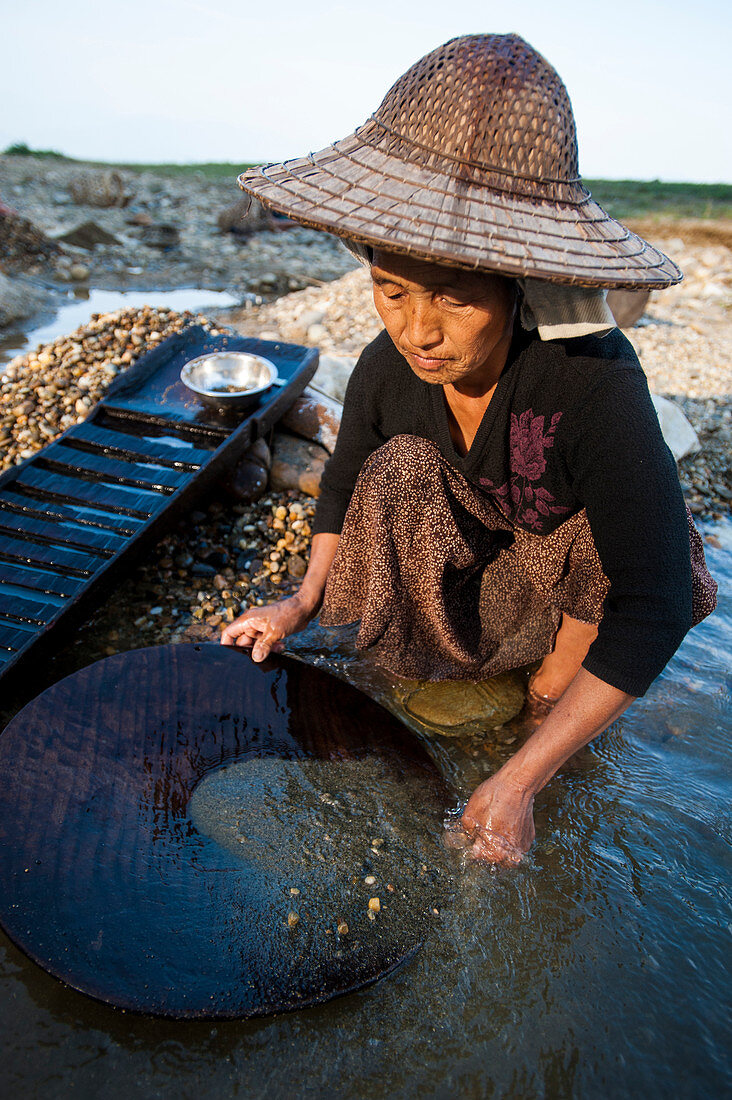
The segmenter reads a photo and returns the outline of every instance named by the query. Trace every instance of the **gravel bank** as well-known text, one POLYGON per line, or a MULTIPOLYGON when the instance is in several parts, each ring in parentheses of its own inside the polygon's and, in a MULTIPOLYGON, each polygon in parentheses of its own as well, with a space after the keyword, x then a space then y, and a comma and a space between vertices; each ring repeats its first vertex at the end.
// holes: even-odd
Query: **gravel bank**
MULTIPOLYGON (((256 505, 245 507, 223 499, 190 516, 149 554, 146 562, 79 633, 73 648, 87 662, 104 654, 143 645, 214 637, 242 609, 278 598, 295 588, 306 563, 314 501, 295 493, 269 494, 256 505)), ((262 305, 232 311, 226 320, 240 332, 318 346, 323 354, 342 357, 341 386, 351 360, 382 328, 372 304, 367 276, 334 239, 304 230, 261 233, 248 242, 230 241, 219 234, 209 206, 215 196, 222 205, 232 197, 220 183, 193 188, 175 179, 150 194, 168 199, 164 212, 186 205, 180 257, 174 258, 145 249, 123 225, 128 210, 90 210, 82 212, 123 235, 125 245, 96 248, 93 255, 95 285, 120 285, 118 277, 135 254, 145 261, 146 283, 189 284, 245 289, 254 281, 226 282, 245 267, 275 276, 260 286, 272 293, 294 285, 303 288, 262 305), (214 277, 216 262, 223 265, 220 281, 214 277)), ((732 496, 729 455, 732 433, 730 347, 731 252, 726 246, 675 238, 655 241, 680 264, 687 277, 680 286, 654 295, 641 322, 629 334, 641 357, 653 391, 679 402, 701 437, 702 453, 682 462, 680 472, 687 498, 696 515, 714 518, 728 510, 732 496)), ((9 365, 0 384, 0 462, 7 465, 21 460, 70 423, 84 417, 117 372, 132 363, 145 347, 194 319, 187 315, 150 311, 123 311, 94 319, 82 329, 9 365)), ((46 181, 22 186, 23 213, 52 235, 83 219, 61 194, 63 171, 44 166, 46 181)), ((17 196, 3 183, 3 198, 15 202, 17 196)), ((32 166, 22 157, 26 174, 32 166)))
POLYGON ((91 250, 63 244, 63 255, 35 257, 21 269, 47 282, 61 285, 77 278, 72 266, 79 265, 87 271, 79 280, 100 288, 121 289, 195 286, 227 291, 241 299, 248 293, 269 297, 337 278, 355 267, 355 261, 333 237, 298 227, 260 232, 248 238, 219 230, 218 215, 242 198, 235 179, 211 180, 200 174, 170 177, 150 172, 119 172, 125 192, 132 196, 126 207, 102 207, 76 202, 72 196, 79 176, 102 177, 106 174, 77 164, 32 157, 0 155, 0 199, 53 240, 90 221, 114 238, 117 244, 97 244, 91 250), (169 226, 180 242, 165 248, 154 244, 153 229, 169 226))
POLYGON ((84 420, 117 375, 162 341, 192 323, 202 324, 209 332, 219 331, 204 317, 167 310, 144 307, 92 315, 88 323, 70 334, 16 358, 0 370, 0 472, 27 459, 71 426, 84 420))

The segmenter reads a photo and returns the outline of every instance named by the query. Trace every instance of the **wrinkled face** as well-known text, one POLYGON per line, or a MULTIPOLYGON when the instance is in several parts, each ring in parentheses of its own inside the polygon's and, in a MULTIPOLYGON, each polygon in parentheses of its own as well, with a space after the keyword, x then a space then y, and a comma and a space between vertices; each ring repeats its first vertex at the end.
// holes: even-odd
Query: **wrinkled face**
POLYGON ((392 340, 416 375, 424 381, 443 385, 462 381, 494 384, 503 367, 511 338, 515 305, 515 290, 512 281, 501 276, 470 272, 376 250, 371 270, 375 306, 392 340))

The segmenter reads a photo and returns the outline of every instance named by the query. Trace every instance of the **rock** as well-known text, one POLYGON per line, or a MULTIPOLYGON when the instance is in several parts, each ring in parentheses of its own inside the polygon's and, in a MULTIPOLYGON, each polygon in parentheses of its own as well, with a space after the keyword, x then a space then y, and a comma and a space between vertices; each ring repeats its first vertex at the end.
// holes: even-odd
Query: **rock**
POLYGON ((140 238, 141 242, 147 246, 164 250, 176 247, 180 244, 180 232, 176 226, 169 224, 153 224, 143 228, 140 238))
POLYGON ((126 219, 126 224, 136 227, 147 227, 153 225, 153 220, 150 214, 141 210, 140 212, 134 213, 130 218, 126 219))
POLYGON ((115 237, 93 221, 86 221, 74 229, 56 238, 57 241, 63 243, 90 251, 97 245, 113 246, 121 244, 115 237))
POLYGON ((89 273, 89 268, 82 264, 72 264, 69 269, 69 275, 72 280, 79 282, 88 280, 90 272, 89 273))
POLYGON ((298 325, 306 332, 312 326, 321 324, 326 315, 326 310, 317 308, 304 311, 298 318, 298 325))
POLYGON ((618 327, 623 329, 633 327, 641 318, 650 300, 651 292, 640 290, 609 290, 607 296, 607 303, 612 312, 618 327))
POLYGON ((253 444, 226 478, 224 482, 224 487, 234 499, 243 503, 252 503, 261 498, 267 486, 268 474, 272 460, 270 450, 265 440, 261 437, 253 444))
POLYGON ((656 410, 664 439, 677 462, 684 457, 700 450, 700 441, 696 432, 680 408, 667 398, 652 394, 652 400, 656 410))
POLYGON ((321 324, 311 324, 307 330, 307 339, 309 343, 316 345, 328 337, 327 329, 321 324))
POLYGON ((290 576, 296 579, 303 578, 307 570, 307 563, 301 555, 297 554, 293 554, 289 556, 287 563, 287 571, 290 576))
POLYGON ((274 220, 270 212, 259 201, 244 196, 222 210, 217 217, 217 225, 222 233, 232 233, 242 236, 248 236, 261 230, 273 228, 274 220))
POLYGON ((213 565, 206 562, 195 562, 190 571, 193 576, 198 577, 214 577, 217 572, 217 568, 213 565))
POLYGON ((202 554, 202 559, 207 565, 214 566, 217 571, 222 568, 226 568, 229 562, 229 556, 226 550, 222 548, 214 548, 202 554))
POLYGON ((406 698, 403 704, 406 713, 428 726, 446 735, 458 735, 465 726, 473 723, 496 728, 506 723, 522 709, 525 698, 525 690, 520 677, 514 673, 504 673, 480 683, 446 681, 433 683, 420 683, 406 698))
POLYGON ((126 206, 132 198, 132 194, 122 174, 114 170, 86 172, 72 179, 69 185, 69 192, 72 199, 76 204, 105 208, 126 206))
POLYGON ((29 317, 38 310, 49 304, 49 296, 43 289, 30 285, 20 278, 11 279, 0 272, 0 328, 7 326, 13 322, 25 319, 29 317))
POLYGON ((342 412, 342 405, 335 400, 308 387, 283 417, 280 423, 290 431, 304 438, 319 443, 332 455, 338 434, 342 412))
POLYGON ((260 465, 250 460, 245 456, 240 461, 227 478, 225 484, 226 489, 234 499, 243 503, 252 503, 261 498, 267 488, 268 472, 260 465))
POLYGON ((244 457, 249 461, 253 462, 261 467, 264 471, 269 471, 272 463, 272 457, 270 449, 265 439, 260 437, 251 446, 244 457))
POLYGON ((348 381, 357 360, 355 356, 321 355, 318 368, 312 382, 321 390, 338 401, 343 402, 348 381))
POLYGON ((0 210, 0 259, 6 264, 24 265, 59 255, 61 251, 56 243, 49 238, 30 221, 6 207, 0 210))
POLYGON ((270 473, 270 486, 273 491, 298 490, 309 496, 318 497, 320 489, 320 481, 325 464, 329 456, 327 451, 317 444, 308 442, 287 434, 279 432, 275 434, 272 467, 270 473))

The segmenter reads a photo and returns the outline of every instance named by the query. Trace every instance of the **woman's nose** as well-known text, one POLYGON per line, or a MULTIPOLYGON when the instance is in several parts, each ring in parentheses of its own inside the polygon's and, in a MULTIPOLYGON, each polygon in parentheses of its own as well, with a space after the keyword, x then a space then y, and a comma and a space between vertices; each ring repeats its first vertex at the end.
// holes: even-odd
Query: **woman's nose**
POLYGON ((440 343, 442 339, 442 332, 437 311, 432 303, 412 300, 407 307, 407 337, 413 348, 430 348, 440 343))

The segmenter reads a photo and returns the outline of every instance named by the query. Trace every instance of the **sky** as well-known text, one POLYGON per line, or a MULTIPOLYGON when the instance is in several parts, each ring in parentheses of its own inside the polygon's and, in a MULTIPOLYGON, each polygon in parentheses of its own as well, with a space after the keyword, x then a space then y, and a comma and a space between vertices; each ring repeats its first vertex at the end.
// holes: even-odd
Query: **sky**
POLYGON ((265 162, 303 155, 347 135, 376 109, 390 86, 414 61, 448 39, 464 33, 518 33, 546 56, 565 80, 577 119, 581 173, 589 177, 732 183, 732 65, 732 4, 727 0, 503 0, 360 0, 351 4, 309 0, 61 0, 0 0, 4 47, 0 78, 0 150, 17 141, 82 158, 125 162, 265 162))

